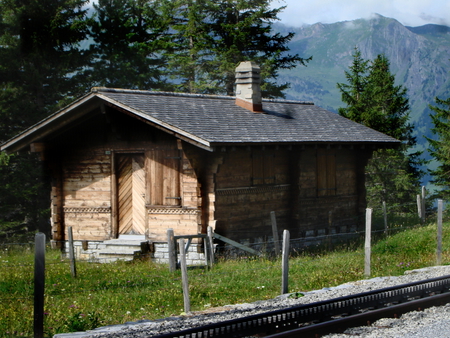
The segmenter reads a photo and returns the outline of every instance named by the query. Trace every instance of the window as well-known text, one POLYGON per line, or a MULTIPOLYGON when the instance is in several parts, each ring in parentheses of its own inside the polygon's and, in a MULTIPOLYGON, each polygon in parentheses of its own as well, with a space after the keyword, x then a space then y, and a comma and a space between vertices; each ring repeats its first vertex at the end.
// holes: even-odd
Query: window
POLYGON ((336 195, 336 155, 334 151, 330 149, 317 149, 317 196, 327 196, 336 195))

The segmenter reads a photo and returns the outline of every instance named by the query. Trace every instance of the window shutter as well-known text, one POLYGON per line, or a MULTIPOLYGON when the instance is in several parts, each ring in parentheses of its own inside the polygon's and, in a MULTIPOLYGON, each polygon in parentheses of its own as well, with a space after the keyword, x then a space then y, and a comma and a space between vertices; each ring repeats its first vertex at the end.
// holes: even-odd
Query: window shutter
POLYGON ((326 196, 327 194, 327 158, 325 149, 318 149, 317 154, 317 195, 320 196, 326 196))
POLYGON ((264 184, 264 164, 263 151, 261 150, 253 150, 252 155, 252 181, 253 185, 259 185, 264 184))
POLYGON ((154 149, 149 151, 148 152, 148 173, 147 171, 148 179, 149 200, 148 202, 150 205, 177 206, 181 205, 180 182, 180 164, 181 160, 179 150, 175 149, 154 149))
POLYGON ((317 196, 323 196, 336 195, 336 157, 335 153, 330 151, 326 149, 317 149, 317 196))

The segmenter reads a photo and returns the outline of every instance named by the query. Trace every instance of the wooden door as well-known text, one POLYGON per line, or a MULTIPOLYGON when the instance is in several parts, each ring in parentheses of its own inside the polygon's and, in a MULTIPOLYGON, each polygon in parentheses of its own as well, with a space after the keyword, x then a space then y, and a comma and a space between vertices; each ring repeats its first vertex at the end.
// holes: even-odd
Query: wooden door
POLYGON ((118 230, 119 234, 145 234, 145 183, 144 160, 143 154, 122 154, 117 156, 117 166, 118 188, 117 186, 118 199, 117 203, 118 207, 118 230))

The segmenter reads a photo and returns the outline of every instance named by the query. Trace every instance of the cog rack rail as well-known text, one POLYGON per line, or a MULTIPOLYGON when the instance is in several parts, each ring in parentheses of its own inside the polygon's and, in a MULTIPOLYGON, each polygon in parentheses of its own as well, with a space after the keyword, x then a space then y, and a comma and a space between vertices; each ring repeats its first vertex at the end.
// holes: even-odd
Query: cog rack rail
POLYGON ((442 277, 391 287, 314 303, 301 305, 280 310, 272 311, 208 325, 160 335, 152 337, 163 338, 233 338, 256 336, 272 338, 291 337, 318 337, 333 332, 341 332, 350 327, 366 325, 381 318, 399 316, 404 313, 433 306, 443 305, 450 301, 450 275, 442 277))

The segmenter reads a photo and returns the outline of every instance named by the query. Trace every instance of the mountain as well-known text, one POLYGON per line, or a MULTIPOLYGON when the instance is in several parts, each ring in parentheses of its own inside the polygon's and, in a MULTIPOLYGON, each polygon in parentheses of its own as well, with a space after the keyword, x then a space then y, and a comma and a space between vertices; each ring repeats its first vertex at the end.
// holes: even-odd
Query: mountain
POLYGON ((433 104, 436 96, 443 99, 450 97, 450 27, 429 24, 419 27, 406 27, 396 20, 375 14, 372 18, 326 24, 319 23, 301 27, 289 27, 279 24, 273 26, 276 30, 285 33, 292 31, 296 33, 289 45, 291 52, 297 53, 303 57, 313 56, 307 67, 299 66, 295 70, 281 71, 278 81, 291 83, 291 88, 286 91, 287 99, 312 101, 318 105, 336 112, 338 108, 343 106, 340 93, 335 85, 339 82, 346 83, 345 73, 353 61, 352 55, 356 46, 360 50, 363 58, 373 60, 379 54, 385 53, 391 64, 391 73, 395 75, 397 83, 407 88, 411 111, 411 121, 414 125, 420 150, 426 149, 426 141, 423 135, 431 136, 431 124, 428 105, 433 104))

